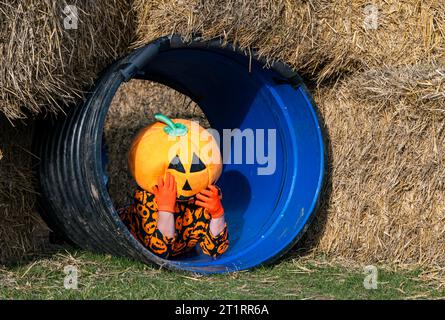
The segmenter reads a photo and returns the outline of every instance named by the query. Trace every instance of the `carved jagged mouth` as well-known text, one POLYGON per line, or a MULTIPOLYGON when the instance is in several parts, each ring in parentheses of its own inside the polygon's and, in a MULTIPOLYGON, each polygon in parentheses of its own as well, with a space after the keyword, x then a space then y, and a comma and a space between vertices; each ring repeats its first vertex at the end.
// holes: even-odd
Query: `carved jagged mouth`
POLYGON ((181 195, 182 196, 177 197, 177 201, 188 201, 194 198, 194 196, 187 196, 189 197, 185 196, 181 195))

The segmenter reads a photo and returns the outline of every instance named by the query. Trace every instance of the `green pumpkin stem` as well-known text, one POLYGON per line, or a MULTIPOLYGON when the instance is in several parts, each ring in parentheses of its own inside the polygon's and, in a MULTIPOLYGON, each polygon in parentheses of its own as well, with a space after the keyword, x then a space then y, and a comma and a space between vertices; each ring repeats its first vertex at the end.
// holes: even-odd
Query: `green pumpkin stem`
POLYGON ((181 123, 175 123, 168 117, 160 113, 158 113, 154 115, 155 119, 166 124, 164 128, 164 132, 171 136, 183 136, 187 134, 188 130, 186 126, 181 123))

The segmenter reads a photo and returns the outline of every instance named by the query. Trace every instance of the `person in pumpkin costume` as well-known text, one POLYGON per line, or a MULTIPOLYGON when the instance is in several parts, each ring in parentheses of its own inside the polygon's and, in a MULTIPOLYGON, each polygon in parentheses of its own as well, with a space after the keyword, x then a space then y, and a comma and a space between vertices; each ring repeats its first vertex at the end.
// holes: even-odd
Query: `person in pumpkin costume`
POLYGON ((165 259, 181 256, 199 246, 204 254, 214 257, 221 255, 227 250, 229 244, 227 227, 224 216, 224 209, 221 202, 222 196, 220 189, 214 185, 222 170, 222 161, 218 146, 212 136, 195 122, 181 119, 172 120, 160 114, 154 115, 158 122, 140 131, 133 142, 129 154, 129 168, 138 185, 138 189, 135 191, 133 204, 119 211, 119 215, 134 237, 140 241, 148 250, 165 259), (157 155, 155 149, 160 151, 157 155))

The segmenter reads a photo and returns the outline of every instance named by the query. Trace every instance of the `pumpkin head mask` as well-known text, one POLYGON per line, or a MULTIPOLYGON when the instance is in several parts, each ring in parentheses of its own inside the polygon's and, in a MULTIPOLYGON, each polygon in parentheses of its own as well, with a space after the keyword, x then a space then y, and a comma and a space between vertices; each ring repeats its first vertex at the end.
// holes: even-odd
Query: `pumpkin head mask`
POLYGON ((187 200, 206 188, 217 180, 221 174, 222 168, 222 161, 220 151, 216 141, 209 131, 200 126, 197 122, 181 119, 170 119, 163 115, 156 113, 155 118, 159 121, 142 129, 133 140, 128 156, 129 169, 137 184, 143 189, 149 191, 156 183, 158 176, 164 176, 166 172, 170 172, 175 178, 177 185, 177 200, 187 200))

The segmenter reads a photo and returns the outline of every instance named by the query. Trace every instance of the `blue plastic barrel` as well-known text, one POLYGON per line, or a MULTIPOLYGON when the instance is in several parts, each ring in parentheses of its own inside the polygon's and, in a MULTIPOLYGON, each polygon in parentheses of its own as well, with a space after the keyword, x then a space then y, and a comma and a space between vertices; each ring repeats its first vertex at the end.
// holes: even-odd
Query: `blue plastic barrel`
MULTIPOLYGON (((51 229, 82 248, 131 257, 147 263, 154 263, 175 270, 186 270, 201 273, 219 273, 241 270, 272 262, 287 252, 301 237, 316 212, 324 177, 324 150, 322 132, 318 121, 314 103, 299 76, 279 61, 268 67, 253 53, 251 57, 219 40, 203 41, 196 39, 186 43, 174 36, 161 38, 131 53, 107 67, 92 88, 85 103, 72 108, 66 117, 42 123, 40 142, 35 145, 40 160, 37 169, 39 180, 41 214, 51 229), (106 162, 107 150, 103 142, 103 127, 110 104, 121 83, 134 78, 157 81, 187 95, 199 105, 206 115, 212 127, 220 131, 238 129, 244 132, 248 131, 263 132, 265 137, 265 154, 276 154, 272 166, 256 154, 252 163, 247 163, 245 154, 241 162, 226 158, 219 184, 223 193, 223 200, 229 231, 230 249, 216 259, 199 253, 175 260, 164 260, 153 254, 134 238, 122 222, 107 191, 106 162)), ((222 150, 225 156, 236 145, 228 143, 222 150)), ((246 144, 245 153, 250 150, 246 144)))
MULTIPOLYGON (((127 80, 133 78, 146 79, 162 83, 187 95, 199 105, 207 117, 212 127, 223 134, 223 129, 262 130, 266 139, 264 153, 268 155, 268 139, 275 139, 275 161, 266 174, 258 174, 267 166, 257 159, 252 163, 246 163, 246 153, 241 163, 236 163, 235 159, 225 159, 223 173, 218 183, 223 192, 223 200, 230 237, 230 245, 228 251, 216 259, 199 253, 186 258, 162 261, 162 265, 170 268, 187 270, 202 273, 216 273, 236 271, 251 268, 267 262, 271 262, 283 255, 300 239, 316 211, 324 176, 324 150, 323 139, 313 100, 299 76, 281 63, 275 63, 268 69, 262 62, 247 56, 231 47, 221 47, 221 41, 184 43, 176 38, 167 43, 156 42, 141 49, 136 62, 121 72, 127 80)), ((159 259, 146 250, 146 255, 159 265, 159 259)), ((249 146, 244 145, 245 153, 249 146)))

